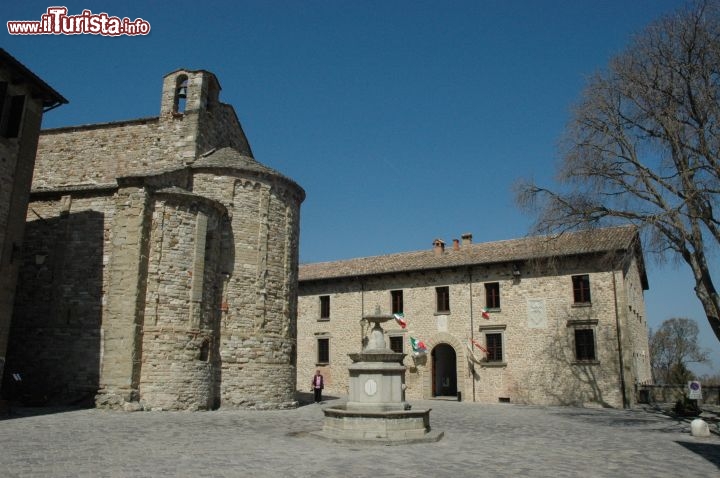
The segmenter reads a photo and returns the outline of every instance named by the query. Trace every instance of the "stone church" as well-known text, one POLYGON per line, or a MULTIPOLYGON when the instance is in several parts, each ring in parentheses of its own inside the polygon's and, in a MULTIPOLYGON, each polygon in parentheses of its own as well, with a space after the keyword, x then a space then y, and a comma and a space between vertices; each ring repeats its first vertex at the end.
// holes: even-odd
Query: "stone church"
POLYGON ((295 406, 295 378, 299 213, 306 193, 294 181, 256 161, 232 106, 219 102, 220 84, 212 72, 180 69, 164 76, 159 117, 45 130, 41 133, 31 193, 2 389, 4 394, 28 400, 94 401, 100 407, 131 409, 210 409, 218 407, 279 408, 295 406), (9 379, 13 372, 22 373, 22 384, 9 379))
POLYGON ((637 386, 651 382, 649 359, 647 325, 643 293, 648 287, 638 232, 629 226, 562 234, 557 237, 532 237, 474 244, 469 233, 448 247, 439 238, 426 250, 304 265, 300 267, 298 327, 298 385, 305 391, 315 370, 320 369, 325 378, 325 394, 347 395, 349 354, 360 351, 369 331, 363 317, 371 313, 397 314, 397 320, 385 323, 388 347, 404 354, 406 396, 408 400, 440 398, 482 402, 624 407, 637 403, 637 386))

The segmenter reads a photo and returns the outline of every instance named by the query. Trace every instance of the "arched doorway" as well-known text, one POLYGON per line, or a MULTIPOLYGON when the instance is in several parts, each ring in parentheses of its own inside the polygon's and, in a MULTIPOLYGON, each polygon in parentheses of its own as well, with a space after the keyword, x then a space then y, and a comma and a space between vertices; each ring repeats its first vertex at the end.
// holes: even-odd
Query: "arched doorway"
POLYGON ((433 396, 457 396, 457 381, 456 352, 452 346, 443 343, 436 346, 432 352, 432 373, 433 387, 432 385, 433 396))

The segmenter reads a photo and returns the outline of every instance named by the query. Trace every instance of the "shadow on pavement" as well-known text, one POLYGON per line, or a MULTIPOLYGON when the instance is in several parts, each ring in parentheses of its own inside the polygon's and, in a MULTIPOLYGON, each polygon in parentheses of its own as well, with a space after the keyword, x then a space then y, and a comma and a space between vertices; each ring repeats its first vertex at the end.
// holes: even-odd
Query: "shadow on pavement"
POLYGON ((676 443, 697 454, 714 464, 716 467, 720 468, 720 445, 716 444, 678 441, 676 443))
MULTIPOLYGON (((314 394, 311 392, 301 392, 297 391, 296 394, 296 398, 298 402, 298 406, 300 407, 314 404, 314 394)), ((341 397, 323 394, 321 403, 325 404, 330 401, 337 400, 341 397)))
POLYGON ((94 406, 61 405, 51 406, 37 406, 11 405, 0 414, 0 421, 46 415, 64 413, 93 408, 94 406))

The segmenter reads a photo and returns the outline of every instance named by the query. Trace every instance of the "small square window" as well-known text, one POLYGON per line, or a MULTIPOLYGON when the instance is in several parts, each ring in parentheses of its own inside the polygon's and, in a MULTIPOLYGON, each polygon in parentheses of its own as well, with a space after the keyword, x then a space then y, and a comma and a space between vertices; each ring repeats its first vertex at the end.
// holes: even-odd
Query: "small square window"
POLYGON ((575 356, 577 361, 592 361, 596 360, 595 349, 595 343, 594 330, 590 328, 588 329, 574 329, 575 347, 575 356))
POLYGON ((317 338, 317 362, 320 363, 326 364, 330 362, 329 357, 330 357, 329 352, 329 338, 317 338))
POLYGON ((390 349, 394 352, 399 353, 403 353, 404 349, 403 351, 404 338, 401 334, 397 336, 390 336, 389 339, 390 345, 390 349))
POLYGON ((586 275, 580 275, 572 276, 573 291, 574 297, 574 303, 578 304, 589 303, 591 302, 589 275, 585 274, 586 275))
POLYGON ((400 313, 400 314, 404 312, 403 305, 403 290, 392 290, 391 293, 391 310, 393 314, 400 313))
POLYGON ((487 360, 489 362, 503 362, 503 354, 502 333, 486 333, 485 338, 486 338, 487 360))
POLYGON ((450 309, 449 287, 447 285, 443 287, 436 287, 436 295, 437 313, 449 313, 450 309))
POLYGON ((491 309, 500 309, 500 296, 499 291, 500 287, 498 281, 493 283, 485 283, 486 303, 486 308, 491 309))
POLYGON ((330 317, 330 296, 320 296, 320 319, 329 319, 330 317))

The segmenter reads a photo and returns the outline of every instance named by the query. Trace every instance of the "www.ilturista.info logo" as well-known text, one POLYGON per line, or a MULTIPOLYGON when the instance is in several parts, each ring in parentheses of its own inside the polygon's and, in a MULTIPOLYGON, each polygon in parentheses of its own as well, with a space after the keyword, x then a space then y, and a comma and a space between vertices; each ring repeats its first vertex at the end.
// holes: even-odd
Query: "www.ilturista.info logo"
POLYGON ((151 31, 150 23, 140 18, 133 20, 111 16, 106 13, 95 14, 86 8, 80 15, 68 15, 66 7, 55 6, 47 8, 47 13, 43 14, 40 21, 7 21, 8 34, 15 35, 44 35, 48 34, 61 35, 89 34, 111 36, 117 36, 126 35, 130 36, 139 35, 146 35, 151 31))

